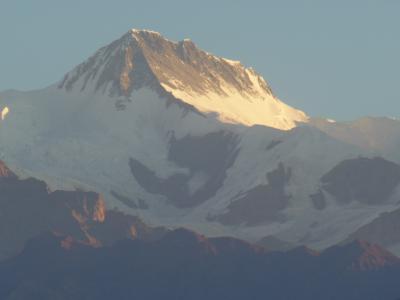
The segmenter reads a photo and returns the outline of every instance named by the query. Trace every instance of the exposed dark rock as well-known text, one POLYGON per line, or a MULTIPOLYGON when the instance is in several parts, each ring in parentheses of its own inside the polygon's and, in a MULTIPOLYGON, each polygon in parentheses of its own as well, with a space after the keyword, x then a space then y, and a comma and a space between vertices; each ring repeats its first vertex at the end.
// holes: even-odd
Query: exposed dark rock
POLYGON ((111 84, 111 95, 128 96, 134 90, 146 86, 154 87, 158 83, 156 78, 150 68, 146 59, 143 54, 136 39, 130 39, 130 44, 125 47, 121 47, 121 39, 115 41, 108 46, 102 48, 86 61, 77 67, 76 72, 72 74, 67 74, 58 87, 61 89, 71 90, 84 75, 84 80, 81 89, 83 92, 91 81, 98 77, 95 88, 96 91, 102 89, 102 93, 110 82, 111 84), (104 61, 106 64, 99 64, 99 61, 104 61), (133 64, 136 67, 134 72, 132 68, 133 64))
POLYGON ((400 209, 397 209, 391 212, 387 212, 383 213, 371 222, 363 226, 358 229, 347 238, 346 241, 351 241, 357 239, 365 240, 373 243, 377 243, 386 247, 389 247, 394 245, 400 243, 400 209))
POLYGON ((249 226, 267 222, 282 220, 284 218, 281 213, 287 206, 289 202, 290 196, 285 193, 285 186, 289 181, 291 174, 290 168, 286 171, 282 163, 279 163, 278 168, 271 172, 267 173, 268 184, 263 185, 259 185, 242 194, 238 195, 236 199, 233 199, 231 203, 228 207, 228 211, 224 214, 216 216, 216 220, 224 224, 229 225, 240 224, 244 223, 249 226))
POLYGON ((371 158, 373 159, 360 157, 355 159, 344 160, 321 178, 322 188, 334 196, 339 203, 348 203, 352 201, 358 201, 367 204, 378 204, 386 202, 393 193, 395 189, 400 183, 400 166, 394 163, 379 157, 371 158))
POLYGON ((0 161, 0 178, 4 177, 11 178, 16 178, 16 175, 5 165, 3 161, 0 161))
POLYGON ((175 174, 171 176, 166 179, 159 178, 154 172, 150 170, 143 164, 139 161, 131 158, 129 163, 130 165, 131 171, 136 180, 146 191, 150 193, 163 195, 167 197, 168 201, 172 204, 176 204, 178 207, 189 206, 191 205, 189 197, 190 197, 187 183, 190 177, 185 174, 175 174))
POLYGON ((144 199, 139 198, 138 201, 138 208, 141 209, 149 209, 149 205, 147 203, 144 199))
POLYGON ((313 204, 314 208, 318 210, 322 210, 326 208, 326 201, 325 196, 322 190, 319 190, 317 193, 310 195, 310 198, 313 204))
POLYGON ((229 132, 220 131, 207 134, 203 136, 187 136, 179 140, 174 137, 173 136, 170 142, 170 147, 168 155, 168 159, 174 162, 181 167, 189 168, 192 174, 193 173, 200 171, 208 174, 212 176, 225 171, 224 169, 231 166, 237 154, 236 148, 237 144, 237 136, 229 132))
POLYGON ((219 132, 210 133, 200 137, 187 136, 179 140, 172 138, 171 140, 168 159, 180 166, 189 169, 189 174, 179 173, 173 175, 165 179, 160 178, 152 171, 139 161, 132 158, 130 160, 130 165, 131 171, 137 182, 148 192, 166 196, 169 202, 173 205, 179 207, 192 207, 200 204, 212 197, 222 185, 226 176, 226 172, 234 162, 238 154, 237 143, 237 137, 231 133, 221 131, 219 132), (201 174, 205 177, 205 181, 197 190, 190 192, 188 182, 197 174, 201 174))

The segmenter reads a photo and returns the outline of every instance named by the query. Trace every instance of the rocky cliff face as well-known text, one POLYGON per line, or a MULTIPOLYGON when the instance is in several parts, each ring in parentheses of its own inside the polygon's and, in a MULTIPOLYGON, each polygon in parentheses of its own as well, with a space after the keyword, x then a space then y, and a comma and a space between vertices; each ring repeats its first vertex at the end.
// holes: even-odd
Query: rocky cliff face
POLYGON ((4 259, 20 252, 24 246, 26 241, 43 232, 52 232, 58 235, 68 236, 83 243, 96 246, 109 245, 120 239, 127 238, 151 238, 154 229, 145 225, 138 218, 114 211, 106 211, 105 204, 102 196, 94 192, 72 191, 49 191, 45 182, 32 178, 20 179, 0 161, 1 170, 0 185, 1 198, 0 203, 0 259, 4 259))
POLYGON ((15 178, 16 176, 5 164, 3 161, 0 161, 0 178, 15 178))

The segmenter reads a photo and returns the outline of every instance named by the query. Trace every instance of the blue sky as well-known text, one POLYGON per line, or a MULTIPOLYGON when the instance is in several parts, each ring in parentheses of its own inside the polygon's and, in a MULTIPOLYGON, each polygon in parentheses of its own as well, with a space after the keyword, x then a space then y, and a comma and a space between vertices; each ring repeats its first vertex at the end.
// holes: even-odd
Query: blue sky
POLYGON ((271 85, 276 94, 284 101, 301 109, 314 116, 321 116, 344 120, 352 119, 365 115, 400 117, 400 17, 400 0, 322 0, 318 1, 304 0, 247 1, 203 0, 136 1, 120 0, 62 0, 1 0, 0 5, 0 90, 12 88, 25 90, 44 87, 60 79, 66 72, 86 58, 98 48, 112 41, 131 28, 143 28, 156 30, 172 40, 191 38, 200 48, 221 56, 242 61, 245 65, 254 67, 271 85))

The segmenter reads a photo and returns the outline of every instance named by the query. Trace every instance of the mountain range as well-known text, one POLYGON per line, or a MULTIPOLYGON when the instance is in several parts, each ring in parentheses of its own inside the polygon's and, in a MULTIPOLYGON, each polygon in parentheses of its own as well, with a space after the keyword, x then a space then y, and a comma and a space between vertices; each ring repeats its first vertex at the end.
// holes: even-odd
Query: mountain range
POLYGON ((299 247, 287 252, 271 252, 232 238, 208 238, 185 229, 177 229, 154 241, 134 240, 122 240, 109 247, 95 247, 77 242, 71 238, 47 233, 30 240, 21 254, 0 264, 0 298, 5 300, 18 299, 127 299, 255 299, 343 299, 360 300, 395 299, 400 295, 400 286, 397 281, 400 274, 400 259, 376 245, 365 242, 355 241, 344 246, 334 246, 322 252, 313 251, 305 247, 299 247))
MULTIPOLYGON (((104 208, 127 220, 120 236, 129 237, 129 226, 142 221, 152 228, 186 227, 211 237, 230 236, 280 250, 305 245, 320 250, 345 242, 361 239, 380 244, 400 255, 400 239, 397 233, 400 189, 400 122, 396 119, 366 117, 349 123, 312 117, 278 99, 267 82, 255 71, 238 62, 216 56, 200 49, 189 39, 174 43, 155 32, 146 30, 130 30, 120 38, 100 49, 54 84, 44 89, 24 92, 9 90, 0 93, 0 157, 4 162, 1 181, 6 190, 22 185, 20 192, 31 189, 41 193, 36 207, 43 216, 52 201, 73 194, 74 201, 57 209, 62 216, 73 212, 80 216, 66 220, 76 228, 77 240, 91 244, 107 244, 105 236, 91 232, 99 218, 96 214, 104 208)), ((24 213, 11 201, 0 204, 17 213, 24 213)), ((17 241, 14 248, 3 251, 13 251, 23 246, 17 241)))
POLYGON ((2 214, 0 220, 0 299, 108 299, 112 298, 125 299, 159 299, 165 297, 172 299, 266 299, 350 299, 355 300, 396 299, 400 294, 400 286, 397 279, 400 274, 400 259, 379 245, 356 239, 318 252, 302 246, 283 251, 277 251, 230 237, 219 237, 209 238, 184 228, 172 229, 148 226, 136 217, 117 210, 108 210, 101 195, 93 192, 56 190, 52 192, 45 182, 31 177, 24 179, 20 178, 7 167, 4 162, 0 162, 0 189, 1 193, 0 210, 2 214))

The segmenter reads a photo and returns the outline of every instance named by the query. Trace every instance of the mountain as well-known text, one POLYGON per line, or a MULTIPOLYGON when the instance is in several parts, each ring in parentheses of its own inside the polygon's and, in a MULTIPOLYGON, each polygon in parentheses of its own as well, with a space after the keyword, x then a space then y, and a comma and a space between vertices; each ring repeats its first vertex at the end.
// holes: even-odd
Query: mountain
POLYGON ((385 212, 380 215, 376 218, 371 221, 358 229, 354 232, 350 234, 346 241, 351 241, 355 239, 362 239, 370 241, 390 248, 397 253, 400 249, 400 237, 398 233, 400 229, 400 209, 396 209, 389 212, 385 212))
POLYGON ((400 273, 400 259, 378 246, 359 241, 343 246, 337 246, 320 253, 302 246, 287 252, 271 252, 232 238, 216 238, 210 239, 185 229, 177 229, 154 241, 132 240, 121 241, 109 247, 96 247, 71 240, 66 243, 63 237, 50 234, 43 234, 30 241, 21 254, 0 264, 0 299, 108 299, 116 297, 120 299, 162 299, 333 299, 363 300, 394 299, 400 295, 398 280, 400 273))
POLYGON ((72 191, 65 191, 61 190, 51 191, 45 182, 32 178, 20 179, 4 163, 0 161, 0 190, 1 194, 0 207, 0 261, 20 253, 27 241, 45 232, 52 232, 57 235, 64 236, 84 244, 96 246, 103 246, 110 245, 119 240, 127 238, 136 239, 153 239, 163 234, 167 230, 160 228, 154 228, 146 225, 136 217, 127 215, 119 211, 107 210, 102 196, 94 192, 72 191))
MULTIPOLYGON (((99 50, 92 57, 67 74, 57 88, 68 91, 97 92, 113 96, 130 98, 133 91, 143 88, 150 88, 158 94, 173 101, 177 100, 187 108, 203 114, 216 114, 221 121, 231 123, 249 125, 259 124, 282 129, 289 129, 295 126, 297 122, 307 122, 307 116, 302 112, 288 106, 276 98, 263 78, 253 70, 245 68, 240 62, 236 62, 217 57, 197 48, 193 42, 187 39, 176 43, 163 38, 159 33, 145 30, 131 30, 118 40, 99 50)), ((124 107, 124 103, 119 103, 120 110, 124 107)))
MULTIPOLYGON (((0 123, 0 157, 16 175, 22 178, 29 176, 45 181, 51 190, 92 191, 103 195, 106 206, 140 218, 143 222, 160 226, 183 226, 211 236, 233 236, 253 242, 268 242, 284 248, 305 244, 317 249, 322 249, 341 242, 385 213, 399 209, 399 170, 400 121, 386 118, 365 118, 350 122, 341 122, 312 118, 279 100, 262 77, 239 63, 212 55, 200 49, 191 41, 172 42, 157 33, 144 30, 131 30, 120 38, 99 50, 87 60, 66 74, 62 80, 44 89, 24 92, 10 91, 0 93, 0 110, 5 112, 0 123)), ((394 241, 388 248, 397 249, 394 241)))

